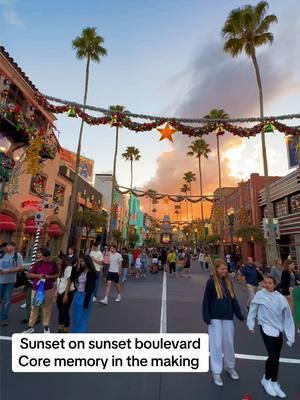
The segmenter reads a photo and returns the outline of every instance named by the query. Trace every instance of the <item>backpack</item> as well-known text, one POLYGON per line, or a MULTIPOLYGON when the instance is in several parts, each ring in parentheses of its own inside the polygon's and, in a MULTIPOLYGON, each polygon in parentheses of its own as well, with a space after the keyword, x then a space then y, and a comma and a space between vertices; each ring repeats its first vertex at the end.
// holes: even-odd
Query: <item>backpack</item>
MULTIPOLYGON (((17 272, 15 286, 13 287, 17 288, 25 285, 25 284, 27 280, 26 274, 24 270, 22 271, 17 272)), ((14 253, 13 260, 15 267, 17 267, 18 257, 18 253, 15 251, 14 253)))

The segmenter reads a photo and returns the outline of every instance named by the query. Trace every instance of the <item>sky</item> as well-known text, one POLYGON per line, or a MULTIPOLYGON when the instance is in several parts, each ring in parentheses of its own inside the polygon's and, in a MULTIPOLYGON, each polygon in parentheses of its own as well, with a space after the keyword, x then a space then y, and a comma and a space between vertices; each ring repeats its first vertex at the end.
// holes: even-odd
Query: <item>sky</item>
MULTIPOLYGON (((259 112, 258 96, 254 70, 250 60, 243 56, 234 59, 223 53, 220 31, 230 10, 254 1, 225 0, 214 2, 207 0, 119 0, 105 1, 54 0, 47 2, 32 0, 0 0, 0 37, 1 43, 41 92, 57 97, 82 102, 84 86, 85 62, 77 60, 71 42, 87 26, 97 27, 97 31, 103 38, 108 54, 100 63, 91 65, 88 104, 104 107, 115 104, 123 104, 130 112, 182 117, 201 117, 212 108, 224 108, 232 117, 257 116, 259 112)), ((300 48, 300 4, 298 0, 269 0, 270 12, 276 14, 279 22, 270 29, 274 34, 274 43, 259 50, 258 57, 263 83, 266 115, 275 115, 299 112, 300 78, 299 70, 300 48)), ((186 157, 187 146, 193 141, 177 132, 174 136, 174 143, 159 140, 160 134, 155 130, 149 133, 134 133, 122 128, 120 138, 117 177, 119 185, 128 186, 130 182, 130 166, 120 156, 127 146, 134 146, 140 149, 141 159, 134 166, 134 185, 138 188, 151 188, 163 193, 179 194, 184 172, 192 170, 198 175, 197 160, 186 157)), ((224 185, 234 185, 239 181, 248 179, 251 172, 263 173, 262 164, 260 138, 242 140, 226 134, 221 140, 222 175, 224 185)), ((83 154, 95 160, 95 173, 111 172, 114 147, 114 129, 109 127, 84 127, 83 154)), ((275 133, 267 136, 269 175, 284 175, 288 173, 288 165, 283 134, 275 133)), ((60 145, 76 151, 80 121, 60 115, 57 120, 60 145)), ((209 160, 203 164, 204 193, 212 193, 217 185, 216 143, 214 135, 206 138, 212 149, 209 160)), ((164 204, 158 207, 160 215, 170 212, 170 205, 164 204)), ((199 193, 199 182, 195 182, 192 189, 195 194, 199 193)), ((200 210, 196 204, 194 214, 200 210)), ((289 121, 289 125, 300 121, 289 121)))

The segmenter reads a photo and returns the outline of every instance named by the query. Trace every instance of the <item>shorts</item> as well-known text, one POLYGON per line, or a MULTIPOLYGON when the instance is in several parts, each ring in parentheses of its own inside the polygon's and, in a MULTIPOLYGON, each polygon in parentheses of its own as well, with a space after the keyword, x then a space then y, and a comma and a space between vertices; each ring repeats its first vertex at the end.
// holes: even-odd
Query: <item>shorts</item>
POLYGON ((119 274, 117 273, 108 271, 106 280, 108 281, 112 281, 116 283, 119 283, 119 274))

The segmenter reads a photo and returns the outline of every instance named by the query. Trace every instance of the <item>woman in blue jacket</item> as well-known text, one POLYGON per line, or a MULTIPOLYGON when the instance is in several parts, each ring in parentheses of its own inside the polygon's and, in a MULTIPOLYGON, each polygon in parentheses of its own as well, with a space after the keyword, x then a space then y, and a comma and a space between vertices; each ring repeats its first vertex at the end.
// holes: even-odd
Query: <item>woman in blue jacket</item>
POLYGON ((244 316, 242 315, 240 307, 235 295, 233 286, 228 269, 227 265, 223 259, 216 259, 214 265, 211 278, 207 281, 203 301, 203 319, 208 325, 210 356, 210 362, 214 383, 218 386, 223 386, 221 375, 223 367, 223 355, 224 357, 224 369, 228 372, 232 379, 237 380, 239 376, 235 369, 234 334, 233 316, 235 315, 239 320, 244 321, 244 316))

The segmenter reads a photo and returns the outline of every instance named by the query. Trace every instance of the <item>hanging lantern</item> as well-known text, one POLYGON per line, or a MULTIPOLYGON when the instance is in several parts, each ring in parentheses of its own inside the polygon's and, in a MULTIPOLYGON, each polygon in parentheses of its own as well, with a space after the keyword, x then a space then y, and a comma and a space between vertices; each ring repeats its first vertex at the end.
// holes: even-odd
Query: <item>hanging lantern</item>
POLYGON ((75 108, 73 107, 69 107, 67 115, 69 116, 67 117, 76 118, 77 118, 77 114, 75 108))

